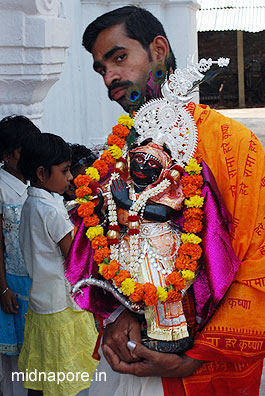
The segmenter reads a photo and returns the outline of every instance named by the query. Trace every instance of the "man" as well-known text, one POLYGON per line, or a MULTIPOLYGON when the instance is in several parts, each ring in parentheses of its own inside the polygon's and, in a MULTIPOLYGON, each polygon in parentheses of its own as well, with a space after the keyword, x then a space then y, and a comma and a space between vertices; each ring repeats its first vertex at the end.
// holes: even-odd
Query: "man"
MULTIPOLYGON (((211 170, 223 199, 233 218, 231 237, 234 250, 242 263, 228 292, 216 312, 196 336, 194 346, 182 356, 154 352, 141 345, 140 330, 137 317, 125 309, 120 315, 114 313, 109 319, 118 316, 114 322, 107 325, 104 331, 102 350, 111 367, 116 371, 141 377, 162 377, 163 391, 165 395, 258 395, 265 347, 264 293, 265 289, 265 201, 262 197, 265 185, 264 152, 257 138, 243 126, 217 113, 206 106, 201 106, 190 103, 188 107, 196 122, 199 134, 198 152, 211 170)), ((98 18, 87 27, 83 37, 83 44, 88 51, 92 53, 95 71, 101 74, 108 90, 109 98, 117 102, 128 112, 134 109, 128 93, 132 87, 137 87, 144 99, 149 99, 148 81, 151 70, 158 64, 164 63, 169 73, 175 69, 174 57, 162 25, 152 14, 138 7, 127 6, 108 13, 98 18)), ((139 387, 138 394, 149 389, 150 393, 161 394, 158 388, 139 387)))

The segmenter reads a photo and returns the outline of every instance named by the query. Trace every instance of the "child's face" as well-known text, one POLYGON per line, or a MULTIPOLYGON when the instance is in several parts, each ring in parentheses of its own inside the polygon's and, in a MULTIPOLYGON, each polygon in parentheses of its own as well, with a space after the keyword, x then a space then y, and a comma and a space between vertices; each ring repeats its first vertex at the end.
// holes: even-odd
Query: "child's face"
POLYGON ((73 178, 73 177, 70 171, 70 166, 71 162, 67 161, 62 163, 58 165, 53 165, 51 168, 51 174, 50 176, 46 175, 43 179, 42 182, 41 187, 50 192, 54 192, 59 194, 63 194, 69 186, 70 183, 73 178))
MULTIPOLYGON (((74 181, 71 181, 68 187, 65 192, 66 195, 64 196, 66 200, 73 200, 76 198, 75 193, 76 185, 75 187, 74 181)), ((85 175, 86 172, 85 171, 87 167, 87 166, 82 164, 77 166, 72 170, 72 175, 74 180, 79 174, 81 174, 85 175)))

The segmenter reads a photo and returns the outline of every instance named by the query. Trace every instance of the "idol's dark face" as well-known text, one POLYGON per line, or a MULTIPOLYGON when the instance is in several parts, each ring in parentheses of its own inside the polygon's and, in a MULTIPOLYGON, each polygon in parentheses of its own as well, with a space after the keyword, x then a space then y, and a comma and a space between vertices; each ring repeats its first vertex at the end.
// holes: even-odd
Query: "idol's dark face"
POLYGON ((162 170, 162 166, 159 160, 154 156, 148 153, 136 153, 132 156, 130 170, 130 175, 135 184, 143 189, 149 185, 154 183, 158 179, 160 174, 162 170))

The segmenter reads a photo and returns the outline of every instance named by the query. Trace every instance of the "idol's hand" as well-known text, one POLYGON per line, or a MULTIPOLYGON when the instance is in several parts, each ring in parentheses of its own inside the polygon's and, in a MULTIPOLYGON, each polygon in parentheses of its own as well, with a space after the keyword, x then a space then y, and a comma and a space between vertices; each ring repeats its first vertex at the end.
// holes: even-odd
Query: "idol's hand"
POLYGON ((94 212, 98 213, 101 212, 104 202, 104 198, 102 192, 102 190, 98 188, 97 191, 98 202, 96 206, 95 207, 94 212))
POLYGON ((121 359, 107 344, 102 347, 106 359, 114 371, 116 371, 125 374, 130 374, 142 377, 142 376, 169 377, 186 377, 192 375, 203 363, 202 361, 191 358, 185 355, 180 356, 175 354, 161 353, 150 350, 138 342, 128 342, 128 349, 131 350, 135 357, 138 357, 139 361, 137 362, 127 362, 121 359))
POLYGON ((124 180, 114 180, 111 187, 111 191, 113 196, 113 198, 118 207, 123 208, 121 209, 129 210, 132 204, 132 200, 129 199, 129 192, 127 188, 126 189, 126 184, 124 180))
POLYGON ((110 349, 115 355, 119 361, 130 362, 139 360, 137 357, 135 360, 135 355, 127 347, 127 342, 131 340, 136 340, 141 343, 140 326, 139 321, 135 315, 128 310, 124 310, 114 322, 110 324, 104 329, 102 347, 103 352, 105 356, 104 347, 105 346, 110 349))

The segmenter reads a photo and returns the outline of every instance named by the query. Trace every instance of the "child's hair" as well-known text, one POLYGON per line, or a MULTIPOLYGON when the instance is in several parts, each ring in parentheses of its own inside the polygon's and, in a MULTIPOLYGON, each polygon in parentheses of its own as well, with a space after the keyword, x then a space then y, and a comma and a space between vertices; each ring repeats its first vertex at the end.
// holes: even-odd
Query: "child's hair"
POLYGON ((70 145, 72 152, 72 160, 70 170, 74 169, 78 166, 83 164, 87 166, 87 167, 91 166, 93 162, 97 159, 97 157, 90 149, 83 145, 77 144, 70 144, 70 145))
POLYGON ((4 155, 8 154, 12 154, 16 149, 20 149, 22 147, 23 141, 28 135, 32 134, 41 133, 39 129, 33 124, 31 120, 24 116, 20 115, 11 115, 4 118, 0 121, 0 161, 2 161, 4 155))
POLYGON ((48 133, 42 133, 42 134, 25 139, 24 143, 22 147, 21 154, 19 161, 18 166, 21 172, 27 180, 34 182, 38 181, 37 174, 37 170, 41 165, 48 171, 49 177, 51 174, 51 166, 58 165, 64 162, 71 161, 71 149, 68 143, 67 143, 60 137, 56 135, 48 133))

